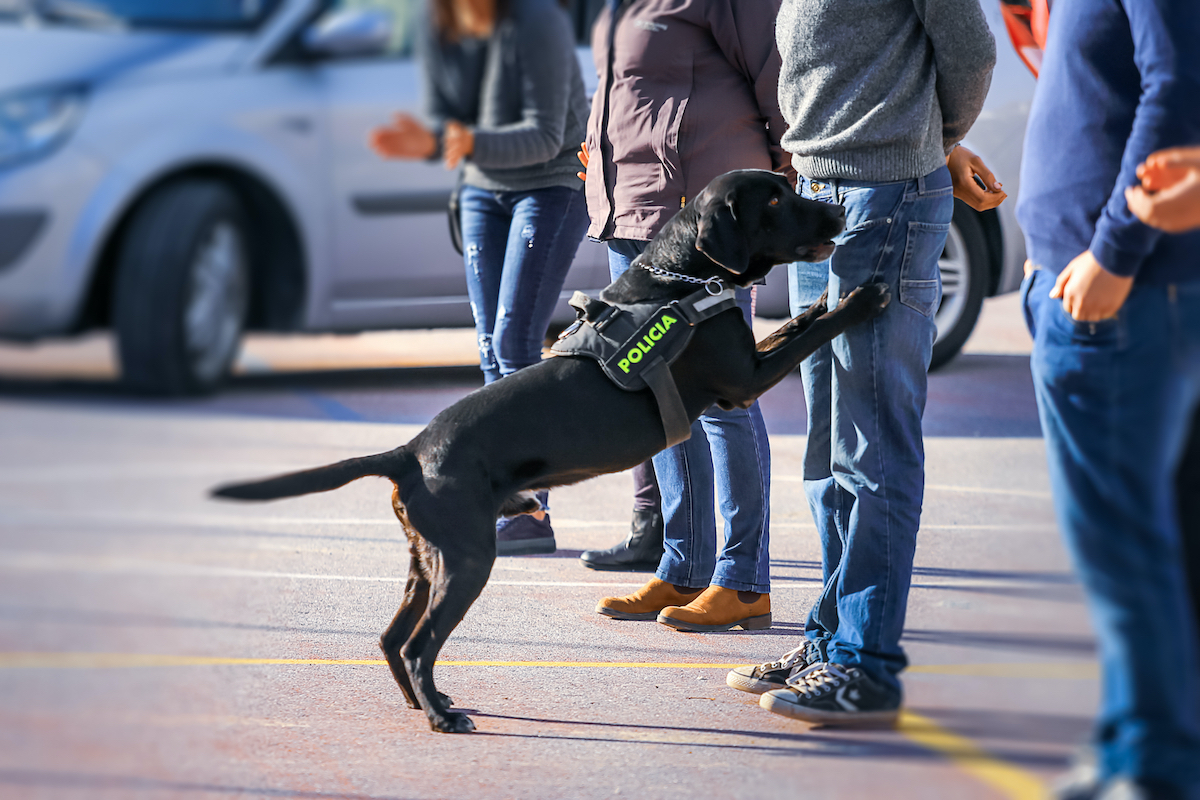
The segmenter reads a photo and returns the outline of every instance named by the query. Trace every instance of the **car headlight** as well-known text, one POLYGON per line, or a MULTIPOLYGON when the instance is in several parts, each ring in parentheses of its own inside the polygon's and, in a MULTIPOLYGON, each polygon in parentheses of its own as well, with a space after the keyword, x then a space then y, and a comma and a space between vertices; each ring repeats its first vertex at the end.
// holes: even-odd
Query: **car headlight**
POLYGON ((79 87, 56 87, 22 91, 0 95, 0 167, 19 161, 31 159, 45 154, 63 141, 75 128, 81 116, 84 100, 84 90, 79 87))

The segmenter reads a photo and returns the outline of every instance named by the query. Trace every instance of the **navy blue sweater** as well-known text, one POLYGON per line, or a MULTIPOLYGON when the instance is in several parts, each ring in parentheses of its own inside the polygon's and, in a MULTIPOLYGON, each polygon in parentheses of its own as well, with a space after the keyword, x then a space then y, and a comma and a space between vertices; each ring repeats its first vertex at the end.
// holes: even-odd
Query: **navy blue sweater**
POLYGON ((1141 223, 1128 211, 1123 189, 1138 182, 1134 170, 1149 154, 1164 147, 1200 144, 1200 3, 1195 0, 1055 0, 1045 53, 1029 120, 1022 166, 1017 218, 1026 236, 1029 258, 1040 267, 1059 273, 1069 261, 1088 249, 1108 271, 1143 282, 1159 284, 1200 280, 1200 232, 1176 235, 1163 234, 1141 223))

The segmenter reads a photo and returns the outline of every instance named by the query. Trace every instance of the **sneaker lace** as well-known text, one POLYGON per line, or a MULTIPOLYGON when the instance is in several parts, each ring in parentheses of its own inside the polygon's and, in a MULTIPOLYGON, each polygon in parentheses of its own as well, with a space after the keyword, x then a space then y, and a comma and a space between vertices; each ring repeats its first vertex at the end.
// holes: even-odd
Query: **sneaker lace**
POLYGON ((804 661, 809 644, 806 642, 781 656, 778 660, 761 664, 758 669, 762 673, 784 669, 789 669, 804 661))
POLYGON ((806 699, 833 690, 850 681, 853 676, 849 669, 832 663, 817 663, 788 678, 785 684, 806 699))

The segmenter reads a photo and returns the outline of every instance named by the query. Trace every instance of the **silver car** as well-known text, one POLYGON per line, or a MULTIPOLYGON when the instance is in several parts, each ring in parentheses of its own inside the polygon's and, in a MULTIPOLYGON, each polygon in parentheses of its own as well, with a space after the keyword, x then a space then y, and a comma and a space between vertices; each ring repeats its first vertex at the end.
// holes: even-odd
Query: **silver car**
MULTIPOLYGON (((445 207, 455 176, 437 164, 382 161, 365 146, 366 131, 400 110, 420 111, 420 81, 410 49, 420 0, 0 0, 0 337, 30 341, 104 326, 115 331, 123 380, 143 391, 178 394, 211 390, 228 374, 244 331, 328 331, 471 326, 462 261, 448 241, 445 207)), ((958 211, 942 265, 945 296, 939 315, 938 361, 954 356, 973 327, 984 295, 1015 289, 1025 253, 1010 201, 997 212, 958 211)), ((987 107, 969 140, 1015 195, 1022 134, 1033 82, 1004 46, 987 107)), ((604 246, 585 241, 574 260, 555 321, 562 325, 573 316, 564 299, 577 289, 594 292, 609 282, 604 246)), ((759 295, 759 316, 787 316, 785 271, 777 270, 759 295)), ((572 8, 581 44, 599 2, 588 0, 572 8)), ((998 10, 988 9, 998 36, 1004 35, 998 10)), ((585 77, 591 77, 590 55, 580 50, 585 77)))

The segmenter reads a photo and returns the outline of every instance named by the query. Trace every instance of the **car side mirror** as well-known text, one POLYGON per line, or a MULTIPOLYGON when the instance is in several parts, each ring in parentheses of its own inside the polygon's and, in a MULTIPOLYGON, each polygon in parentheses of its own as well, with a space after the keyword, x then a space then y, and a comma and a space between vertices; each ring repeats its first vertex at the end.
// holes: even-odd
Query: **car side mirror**
POLYGON ((385 11, 359 9, 343 11, 327 15, 318 20, 304 32, 302 42, 307 54, 321 58, 336 58, 362 56, 375 56, 386 52, 391 40, 393 24, 391 15, 385 11))

